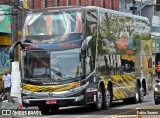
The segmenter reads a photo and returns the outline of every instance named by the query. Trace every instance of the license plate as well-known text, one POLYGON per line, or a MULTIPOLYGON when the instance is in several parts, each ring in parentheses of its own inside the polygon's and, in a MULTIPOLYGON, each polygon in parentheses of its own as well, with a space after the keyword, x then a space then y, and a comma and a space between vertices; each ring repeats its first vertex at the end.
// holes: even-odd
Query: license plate
POLYGON ((55 100, 46 100, 46 104, 57 104, 57 101, 55 100))

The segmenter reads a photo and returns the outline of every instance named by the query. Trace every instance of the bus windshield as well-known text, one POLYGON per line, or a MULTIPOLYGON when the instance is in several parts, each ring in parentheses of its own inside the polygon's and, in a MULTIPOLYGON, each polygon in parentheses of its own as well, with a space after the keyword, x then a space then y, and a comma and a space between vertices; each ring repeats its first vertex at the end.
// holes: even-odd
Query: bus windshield
POLYGON ((73 78, 77 77, 82 76, 82 68, 79 58, 79 53, 77 53, 78 49, 77 51, 78 47, 77 49, 66 50, 62 51, 55 51, 51 52, 51 78, 58 79, 58 80, 61 79, 59 80, 63 79, 62 80, 66 78, 73 78))
POLYGON ((40 43, 50 43, 61 42, 67 39, 63 37, 68 37, 72 34, 73 35, 82 33, 82 29, 83 25, 82 16, 83 12, 81 11, 59 11, 57 12, 53 11, 48 11, 46 12, 34 12, 29 14, 26 19, 25 26, 24 24, 23 40, 27 39, 28 40, 38 40, 42 42, 40 43))
POLYGON ((22 68, 22 74, 24 79, 40 80, 44 80, 59 81, 70 79, 82 76, 82 68, 81 63, 79 59, 79 48, 77 48, 73 49, 60 51, 54 51, 50 52, 44 51, 34 51, 30 52, 30 51, 23 52, 22 57, 24 65, 22 68))

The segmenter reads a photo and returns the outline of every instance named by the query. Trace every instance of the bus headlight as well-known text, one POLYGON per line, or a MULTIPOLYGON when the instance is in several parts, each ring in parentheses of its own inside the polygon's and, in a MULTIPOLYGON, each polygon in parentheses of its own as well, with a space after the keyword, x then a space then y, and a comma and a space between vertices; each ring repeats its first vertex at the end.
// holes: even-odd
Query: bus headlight
POLYGON ((32 93, 33 92, 25 89, 22 89, 22 93, 28 95, 32 93))
POLYGON ((76 93, 83 90, 88 86, 89 82, 89 80, 87 83, 83 85, 76 88, 71 89, 68 91, 76 93))

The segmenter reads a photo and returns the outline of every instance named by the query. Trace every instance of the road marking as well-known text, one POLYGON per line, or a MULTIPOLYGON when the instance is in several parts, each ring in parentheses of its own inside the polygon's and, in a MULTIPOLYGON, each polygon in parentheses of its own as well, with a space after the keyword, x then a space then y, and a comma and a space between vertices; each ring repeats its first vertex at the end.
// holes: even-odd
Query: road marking
MULTIPOLYGON (((121 109, 123 109, 135 106, 140 105, 144 105, 149 103, 153 103, 152 102, 148 102, 146 103, 136 104, 132 105, 128 105, 124 107, 116 108, 116 110, 121 109)), ((115 110, 115 108, 110 107, 113 109, 108 109, 107 111, 105 110, 106 111, 101 111, 97 113, 93 114, 94 115, 101 114, 111 111, 111 110, 115 110)), ((133 109, 135 108, 130 108, 133 109)))
POLYGON ((83 115, 85 116, 74 117, 77 118, 82 118, 92 116, 90 115, 83 115))
MULTIPOLYGON (((60 116, 61 115, 56 115, 52 116, 54 115, 50 116, 44 116, 44 117, 42 116, 44 115, 40 116, 40 118, 47 118, 60 116)), ((32 118, 30 117, 23 117, 26 118, 32 118)))
POLYGON ((129 118, 129 117, 133 118, 137 118, 137 115, 121 115, 117 116, 115 115, 111 115, 113 116, 108 116, 103 118, 129 118))
MULTIPOLYGON (((60 116, 61 115, 56 115, 52 116, 47 116, 48 117, 47 118, 60 116)), ((46 115, 45 117, 43 118, 46 118, 46 115)))
MULTIPOLYGON (((129 108, 130 107, 143 105, 151 103, 153 103, 153 101, 151 102, 143 103, 131 105, 127 106, 129 105, 123 107, 117 108, 116 109, 116 110, 121 109, 129 108)), ((130 112, 136 110, 136 109, 131 108, 134 110, 130 110, 116 115, 110 115, 103 118, 109 118, 107 117, 113 118, 111 117, 115 118, 116 117, 117 118, 122 116, 122 114, 130 112)), ((115 108, 110 107, 113 109, 104 110, 106 111, 101 111, 97 113, 92 114, 94 115, 101 114, 109 112, 113 110, 115 110, 115 108)), ((63 114, 59 114, 61 115, 56 115, 52 116, 54 115, 50 116, 43 116, 45 117, 41 116, 41 118, 50 118, 54 117, 63 116, 63 114)), ((84 115, 75 117, 76 118, 81 118, 90 117, 93 115, 84 115)), ((132 116, 130 115, 125 115, 128 116, 132 116)), ((150 106, 148 107, 152 107, 154 106, 150 106)), ((24 118, 28 118, 30 117, 26 117, 24 118)), ((142 107, 143 108, 138 108, 140 109, 144 108, 142 107)))
POLYGON ((129 105, 122 107, 121 107, 117 109, 122 109, 134 106, 143 105, 151 103, 153 103, 153 100, 152 102, 142 103, 131 105, 129 107, 129 105))

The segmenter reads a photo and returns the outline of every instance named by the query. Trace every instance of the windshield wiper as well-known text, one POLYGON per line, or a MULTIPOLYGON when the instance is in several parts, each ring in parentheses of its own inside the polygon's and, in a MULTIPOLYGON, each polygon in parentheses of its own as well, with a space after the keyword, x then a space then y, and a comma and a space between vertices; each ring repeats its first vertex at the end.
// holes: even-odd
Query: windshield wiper
POLYGON ((51 74, 51 79, 53 79, 57 81, 58 80, 64 80, 56 74, 54 73, 51 74))
POLYGON ((79 81, 81 76, 77 76, 79 77, 68 77, 64 78, 65 80, 72 79, 76 80, 77 81, 78 79, 79 81))

